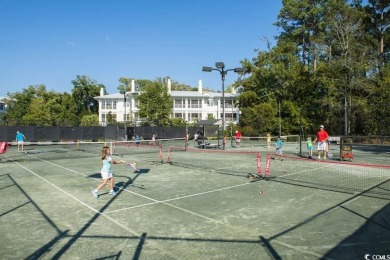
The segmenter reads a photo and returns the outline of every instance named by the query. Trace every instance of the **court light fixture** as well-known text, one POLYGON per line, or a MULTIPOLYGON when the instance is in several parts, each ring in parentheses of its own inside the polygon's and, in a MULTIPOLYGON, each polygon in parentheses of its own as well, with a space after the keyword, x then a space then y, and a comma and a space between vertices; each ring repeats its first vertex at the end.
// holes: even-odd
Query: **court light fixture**
MULTIPOLYGON (((246 71, 245 68, 240 68, 242 67, 231 69, 225 70, 225 66, 224 62, 216 62, 215 65, 216 68, 209 67, 205 66, 202 67, 202 71, 207 72, 211 72, 212 70, 216 70, 220 72, 222 80, 222 121, 223 137, 225 137, 225 87, 224 85, 225 77, 228 71, 233 71, 237 73, 243 73, 246 71)), ((226 146, 225 142, 223 140, 223 150, 225 150, 226 146)), ((232 117, 233 119, 233 115, 232 113, 232 117)))
POLYGON ((126 106, 127 105, 126 102, 126 92, 125 90, 121 90, 120 93, 121 94, 125 95, 124 96, 124 129, 125 131, 124 140, 127 141, 127 124, 126 120, 127 122, 126 106))
POLYGON ((212 71, 212 67, 208 67, 204 66, 202 67, 202 71, 207 72, 211 72, 212 71))

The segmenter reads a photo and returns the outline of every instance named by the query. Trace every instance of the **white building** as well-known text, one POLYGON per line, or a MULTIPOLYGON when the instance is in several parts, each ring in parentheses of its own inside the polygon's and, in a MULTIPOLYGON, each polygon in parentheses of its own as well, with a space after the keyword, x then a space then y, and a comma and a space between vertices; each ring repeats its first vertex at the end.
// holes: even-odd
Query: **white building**
MULTIPOLYGON (((173 100, 173 106, 171 118, 182 118, 189 123, 212 118, 217 119, 223 119, 222 98, 222 93, 214 93, 204 92, 202 88, 202 83, 199 79, 198 91, 171 91, 171 81, 168 79, 168 92, 171 96, 173 100)), ((142 122, 142 118, 139 117, 139 110, 137 97, 141 92, 136 91, 134 81, 131 81, 131 91, 126 93, 126 106, 125 108, 124 94, 116 93, 117 94, 104 95, 104 91, 102 88, 99 96, 94 98, 99 101, 99 121, 102 126, 106 125, 107 119, 109 112, 113 115, 117 122, 123 122, 126 114, 127 122, 132 122, 133 125, 142 122)), ((237 95, 233 87, 230 93, 225 92, 225 124, 228 125, 233 121, 235 125, 239 119, 239 109, 233 106, 236 101, 237 95)))
POLYGON ((6 109, 6 103, 2 100, 6 100, 5 99, 4 97, 0 97, 0 124, 2 124, 4 113, 5 115, 6 109))

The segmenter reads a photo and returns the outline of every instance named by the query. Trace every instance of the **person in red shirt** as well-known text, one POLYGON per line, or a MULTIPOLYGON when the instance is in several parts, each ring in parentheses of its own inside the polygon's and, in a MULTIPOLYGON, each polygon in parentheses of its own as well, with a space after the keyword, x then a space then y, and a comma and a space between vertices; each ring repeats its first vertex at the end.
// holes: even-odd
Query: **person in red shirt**
POLYGON ((240 131, 236 131, 235 134, 236 147, 240 147, 241 133, 240 131))
POLYGON ((321 153, 323 153, 323 157, 325 161, 326 158, 327 144, 329 138, 329 134, 324 130, 324 126, 322 125, 321 125, 318 132, 317 133, 316 138, 313 143, 318 142, 318 158, 320 161, 321 157, 321 153))

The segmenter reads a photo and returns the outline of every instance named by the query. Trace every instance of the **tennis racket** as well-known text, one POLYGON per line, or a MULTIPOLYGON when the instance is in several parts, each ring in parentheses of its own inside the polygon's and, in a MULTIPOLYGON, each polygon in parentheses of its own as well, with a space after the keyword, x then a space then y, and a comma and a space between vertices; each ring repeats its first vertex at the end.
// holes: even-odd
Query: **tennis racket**
POLYGON ((127 165, 131 167, 135 172, 140 172, 140 170, 136 165, 136 163, 127 163, 127 165))

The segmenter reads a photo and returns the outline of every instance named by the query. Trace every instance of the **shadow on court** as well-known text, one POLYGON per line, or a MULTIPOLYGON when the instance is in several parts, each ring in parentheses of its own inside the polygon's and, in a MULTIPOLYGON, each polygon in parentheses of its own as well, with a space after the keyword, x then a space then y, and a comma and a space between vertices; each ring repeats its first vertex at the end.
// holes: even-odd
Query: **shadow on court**
MULTIPOLYGON (((112 198, 96 213, 93 216, 77 233, 70 238, 68 242, 64 245, 57 251, 52 258, 53 259, 59 259, 73 244, 77 242, 78 239, 82 237, 84 233, 97 219, 101 217, 102 213, 107 209, 110 204, 114 202, 123 191, 123 189, 124 189, 131 184, 133 180, 129 179, 119 191, 118 191, 116 196, 112 196, 112 198)), ((35 252, 29 257, 26 259, 35 259, 40 257, 43 253, 47 251, 48 250, 46 249, 51 247, 51 243, 50 243, 46 245, 41 249, 40 249, 35 252)), ((60 239, 62 237, 58 237, 54 242, 60 239)))
MULTIPOLYGON (((291 192, 299 189, 316 196, 320 190, 332 194, 339 193, 346 194, 342 200, 332 200, 317 212, 309 208, 313 205, 310 201, 305 201, 309 214, 303 215, 290 208, 291 215, 283 219, 277 211, 273 216, 278 220, 266 219, 271 215, 253 213, 254 218, 244 218, 251 215, 234 214, 248 209, 252 210, 262 207, 270 207, 270 211, 289 207, 289 203, 272 202, 279 194, 257 201, 257 193, 244 193, 244 200, 238 209, 232 203, 217 207, 224 202, 225 193, 204 198, 197 201, 181 201, 182 205, 196 205, 187 207, 182 206, 187 213, 192 212, 194 216, 207 215, 210 208, 201 208, 204 204, 211 203, 214 211, 225 220, 212 223, 212 216, 204 222, 195 217, 197 222, 192 231, 187 225, 194 219, 186 215, 178 215, 177 219, 170 219, 170 212, 164 206, 174 206, 170 210, 175 212, 180 205, 173 202, 169 204, 163 201, 153 201, 157 207, 143 211, 137 216, 135 212, 125 213, 134 223, 134 232, 127 229, 123 235, 106 235, 99 232, 98 220, 106 214, 110 205, 124 203, 126 201, 116 201, 125 189, 132 187, 139 188, 139 193, 150 192, 153 188, 147 190, 138 184, 143 177, 155 177, 157 183, 162 187, 164 179, 167 183, 173 182, 166 175, 177 170, 168 165, 162 165, 160 175, 148 174, 152 169, 143 169, 138 173, 114 175, 121 180, 114 185, 118 188, 118 195, 110 198, 85 218, 83 224, 72 232, 66 227, 55 214, 52 219, 41 207, 42 203, 58 203, 58 198, 38 200, 39 204, 9 173, 0 175, 2 179, 8 178, 11 182, 1 182, 0 192, 15 186, 27 200, 0 214, 1 219, 7 217, 28 205, 32 205, 34 209, 56 234, 50 240, 36 248, 30 247, 23 249, 30 253, 23 256, 24 259, 36 259, 47 258, 49 252, 51 259, 68 258, 73 253, 78 253, 80 258, 89 259, 148 259, 148 253, 157 258, 161 253, 161 258, 183 259, 184 251, 199 253, 191 259, 200 259, 204 257, 203 250, 210 250, 209 258, 213 258, 212 254, 221 255, 225 259, 237 259, 235 255, 229 254, 228 248, 246 255, 245 259, 286 259, 321 258, 340 259, 363 258, 366 253, 388 254, 390 235, 390 223, 388 219, 390 212, 389 197, 376 196, 374 190, 382 189, 384 194, 389 194, 388 186, 382 187, 388 180, 363 191, 350 190, 334 185, 320 185, 306 181, 284 180, 272 177, 270 182, 257 182, 244 187, 248 189, 259 184, 268 188, 273 185, 279 185, 277 189, 280 194, 290 192, 292 197, 297 196, 291 192), (383 201, 388 204, 376 210, 374 214, 366 214, 350 206, 350 202, 363 197, 383 201), (349 222, 351 216, 365 222, 355 229, 342 239, 334 243, 332 237, 327 238, 327 234, 337 234, 337 225, 344 221, 349 222), (102 247, 99 258, 93 258, 85 252, 83 241, 88 240, 102 247), (158 222, 162 220, 167 224, 168 229, 155 230, 148 226, 141 226, 142 222, 158 222), (284 226, 267 235, 266 224, 269 223, 284 226), (235 237, 236 229, 243 231, 252 230, 247 237, 235 237), (301 244, 301 237, 313 236, 313 244, 301 244), (118 248, 107 249, 104 245, 105 241, 109 242, 114 241, 118 248), (148 218, 147 211, 152 211, 151 215, 160 215, 162 218, 148 218), (232 223, 226 220, 231 215, 239 221, 232 223), (179 234, 173 232, 176 227, 187 232, 179 234), (210 227, 219 227, 214 234, 210 227), (341 217, 334 212, 343 212, 341 217), (271 204, 266 204, 267 199, 271 200, 271 204), (87 232, 90 228, 93 234, 87 232), (253 251, 257 254, 250 255, 253 251), (141 219, 135 218, 141 215, 141 219)), ((209 176, 203 172, 193 179, 189 176, 184 177, 192 184, 200 181, 202 186, 207 186, 209 178, 214 178, 227 187, 244 179, 247 173, 217 171, 209 176), (206 180, 198 179, 203 173, 206 180), (233 181, 224 183, 228 177, 233 181)), ((100 173, 95 172, 85 177, 89 178, 101 179, 100 173)), ((156 190, 150 197, 163 197, 164 193, 156 190)), ((124 221, 116 213, 111 218, 118 222, 124 221)), ((237 197, 247 190, 230 191, 237 197)), ((195 188, 187 194, 195 194, 200 191, 195 188)), ((147 204, 141 201, 136 201, 135 206, 147 204)), ((187 184, 183 182, 172 187, 176 188, 187 184)), ((58 176, 48 176, 54 179, 58 176)), ((76 185, 73 181, 70 185, 76 185)))
POLYGON ((389 204, 377 212, 371 217, 367 218, 359 213, 360 212, 353 211, 342 206, 342 208, 361 218, 366 219, 365 224, 355 232, 324 255, 324 259, 340 259, 340 256, 344 256, 350 259, 362 259, 366 254, 385 255, 389 255, 389 242, 382 243, 385 241, 390 241, 390 223, 389 219, 390 213, 390 204, 389 204))

